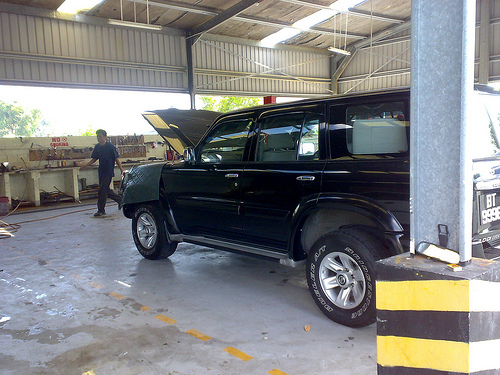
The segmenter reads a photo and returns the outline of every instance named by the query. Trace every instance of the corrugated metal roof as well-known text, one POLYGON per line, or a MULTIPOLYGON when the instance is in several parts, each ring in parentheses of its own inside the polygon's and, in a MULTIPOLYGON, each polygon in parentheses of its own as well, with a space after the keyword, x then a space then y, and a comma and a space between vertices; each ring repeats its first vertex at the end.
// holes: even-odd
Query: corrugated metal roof
MULTIPOLYGON (((149 0, 149 13, 147 10, 146 0, 103 0, 101 4, 88 11, 81 13, 105 19, 121 19, 134 22, 147 23, 147 12, 149 16, 149 23, 182 30, 188 34, 201 26, 203 31, 204 23, 208 21, 213 22, 212 27, 207 32, 211 34, 259 41, 282 28, 290 26, 295 22, 336 2, 332 0, 188 0, 149 0), (230 11, 229 18, 223 22, 216 17, 224 14, 230 11), (237 7, 243 11, 231 13, 237 7)), ((325 49, 335 44, 350 45, 380 31, 409 20, 410 16, 411 0, 367 0, 344 13, 339 14, 283 43, 286 44, 325 49)), ((40 8, 52 11, 56 10, 63 1, 59 0, 4 0, 0 3, 11 3, 40 8)))

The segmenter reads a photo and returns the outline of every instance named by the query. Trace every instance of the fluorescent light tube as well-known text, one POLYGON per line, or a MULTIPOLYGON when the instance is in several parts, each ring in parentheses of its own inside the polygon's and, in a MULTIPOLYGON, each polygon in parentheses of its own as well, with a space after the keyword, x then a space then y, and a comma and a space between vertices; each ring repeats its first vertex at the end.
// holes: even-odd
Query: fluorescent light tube
POLYGON ((112 25, 121 26, 131 27, 145 29, 157 30, 161 30, 163 26, 159 25, 148 24, 142 23, 134 22, 119 20, 112 19, 108 19, 108 24, 112 25))
POLYGON ((335 53, 344 55, 348 56, 351 55, 351 52, 341 49, 333 47, 329 47, 328 50, 335 53))

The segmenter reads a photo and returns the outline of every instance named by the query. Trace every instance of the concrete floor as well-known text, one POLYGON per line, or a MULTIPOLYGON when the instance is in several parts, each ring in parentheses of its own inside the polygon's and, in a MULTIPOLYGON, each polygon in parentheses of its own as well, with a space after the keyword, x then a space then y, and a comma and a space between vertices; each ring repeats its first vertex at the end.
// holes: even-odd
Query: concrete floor
POLYGON ((353 330, 332 322, 322 315, 310 297, 305 280, 304 267, 290 268, 274 262, 181 243, 176 253, 167 260, 151 261, 142 258, 135 248, 131 234, 131 221, 125 218, 115 205, 107 205, 108 216, 94 219, 95 205, 85 205, 11 215, 2 221, 21 225, 13 237, 0 240, 0 374, 124 375, 129 374, 210 374, 333 375, 376 374, 376 325, 353 330))

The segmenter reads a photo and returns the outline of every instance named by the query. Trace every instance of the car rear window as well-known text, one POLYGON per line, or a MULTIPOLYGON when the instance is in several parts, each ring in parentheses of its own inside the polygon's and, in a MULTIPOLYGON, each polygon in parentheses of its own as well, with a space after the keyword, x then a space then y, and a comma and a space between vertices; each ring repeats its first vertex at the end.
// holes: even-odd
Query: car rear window
POLYGON ((408 151, 409 127, 405 112, 405 104, 401 102, 381 102, 347 106, 336 106, 331 108, 329 129, 331 154, 333 159, 346 156, 356 156, 360 157, 372 155, 402 154, 408 151))

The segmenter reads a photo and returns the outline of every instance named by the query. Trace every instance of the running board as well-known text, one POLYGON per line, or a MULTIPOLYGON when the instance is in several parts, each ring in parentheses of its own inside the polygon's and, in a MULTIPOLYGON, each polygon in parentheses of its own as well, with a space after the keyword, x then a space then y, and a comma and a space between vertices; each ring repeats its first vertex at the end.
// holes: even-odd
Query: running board
POLYGON ((170 239, 174 241, 193 243, 199 245, 205 245, 213 247, 236 251, 244 253, 248 253, 269 258, 277 259, 284 265, 294 267, 303 263, 303 261, 295 261, 289 258, 287 254, 277 252, 242 244, 213 239, 200 236, 192 236, 170 235, 170 239))

